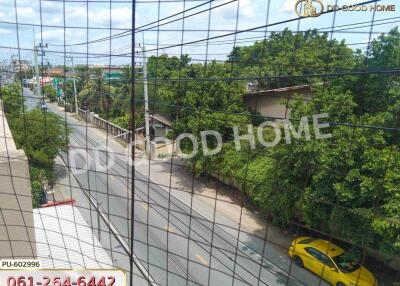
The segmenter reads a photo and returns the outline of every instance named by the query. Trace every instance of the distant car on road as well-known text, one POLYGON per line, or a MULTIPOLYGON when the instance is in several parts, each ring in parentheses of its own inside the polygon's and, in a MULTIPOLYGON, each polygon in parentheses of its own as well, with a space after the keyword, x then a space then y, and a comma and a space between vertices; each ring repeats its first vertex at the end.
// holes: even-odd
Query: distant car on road
POLYGON ((41 107, 39 107, 43 110, 47 110, 48 108, 46 102, 42 101, 41 103, 41 107))
POLYGON ((328 241, 310 237, 301 237, 294 240, 291 245, 288 252, 289 255, 297 266, 308 269, 331 284, 335 286, 377 286, 378 282, 372 273, 359 263, 349 258, 344 249, 328 241))
POLYGON ((28 79, 23 79, 22 82, 24 87, 29 87, 30 80, 28 79))

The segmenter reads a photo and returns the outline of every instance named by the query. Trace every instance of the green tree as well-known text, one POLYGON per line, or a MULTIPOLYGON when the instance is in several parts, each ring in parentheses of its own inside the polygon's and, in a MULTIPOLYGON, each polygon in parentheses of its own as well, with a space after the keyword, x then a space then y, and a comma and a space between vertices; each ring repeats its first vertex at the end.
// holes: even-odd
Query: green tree
POLYGON ((44 194, 42 186, 42 182, 45 177, 49 178, 50 173, 45 169, 38 167, 36 167, 31 164, 30 169, 31 190, 32 194, 32 202, 33 208, 38 208, 40 205, 44 196, 44 194))
MULTIPOLYGON (((155 97, 158 103, 161 107, 162 113, 167 114, 174 120, 173 125, 173 131, 170 137, 175 137, 183 133, 190 133, 197 137, 200 143, 200 132, 204 130, 214 130, 220 132, 225 139, 231 136, 232 126, 243 125, 249 122, 249 117, 244 107, 242 95, 245 90, 245 86, 244 82, 219 80, 210 80, 211 78, 220 79, 225 78, 230 76, 230 69, 228 64, 213 62, 209 63, 205 66, 201 64, 188 64, 188 59, 185 57, 180 60, 175 57, 169 58, 162 55, 158 65, 158 70, 161 71, 161 77, 165 76, 169 78, 168 84, 160 84, 156 91, 155 97)), ((197 172, 202 172, 210 162, 204 159, 201 152, 188 163, 195 164, 197 172)), ((182 149, 187 152, 191 152, 192 144, 187 140, 182 142, 182 149)), ((150 75, 155 67, 157 60, 154 56, 151 60, 153 66, 150 70, 150 75)), ((216 142, 209 142, 211 147, 216 142)))
POLYGON ((6 114, 13 136, 13 138, 18 148, 23 148, 28 158, 30 167, 30 174, 32 193, 32 203, 35 208, 39 206, 43 196, 42 183, 43 177, 52 178, 52 170, 56 156, 65 151, 68 145, 68 141, 69 129, 65 129, 65 125, 61 117, 52 113, 48 113, 37 109, 21 114, 24 102, 21 87, 18 83, 2 87, 1 94, 6 110, 6 114))
POLYGON ((55 89, 54 89, 52 85, 47 85, 42 88, 42 93, 43 93, 45 97, 49 98, 50 101, 53 102, 57 100, 57 93, 55 89))
MULTIPOLYGON (((235 76, 258 77, 280 75, 304 75, 318 73, 329 73, 337 70, 350 69, 355 67, 353 54, 353 50, 346 46, 344 41, 339 42, 335 39, 330 40, 327 33, 322 34, 315 30, 311 30, 297 33, 293 33, 288 28, 281 32, 273 32, 268 39, 256 42, 252 45, 246 46, 235 47, 228 57, 228 62, 232 63, 234 68, 235 76)), ((266 80, 262 79, 257 81, 261 89, 302 84, 309 84, 320 80, 319 78, 309 77, 284 78, 284 79, 274 78, 266 80)))
POLYGON ((20 113, 23 110, 24 98, 22 94, 22 89, 20 83, 16 82, 15 82, 10 85, 6 85, 2 87, 1 86, 0 95, 0 99, 3 100, 5 112, 9 114, 15 115, 20 113))
POLYGON ((94 79, 88 82, 86 86, 79 92, 79 97, 78 101, 88 103, 90 110, 95 112, 99 114, 104 117, 109 117, 110 112, 112 109, 112 105, 115 97, 116 89, 111 85, 106 82, 103 77, 103 70, 97 67, 94 71, 94 79))
MULTIPOLYGON (((354 128, 347 126, 330 127, 332 138, 328 140, 293 140, 290 145, 283 144, 272 150, 273 168, 275 175, 269 188, 263 193, 261 202, 264 210, 271 213, 283 223, 287 223, 292 220, 301 221, 308 226, 369 247, 377 248, 385 254, 389 256, 400 252, 400 242, 398 234, 400 229, 399 209, 394 206, 399 204, 399 193, 400 177, 400 156, 399 143, 394 141, 385 131, 366 128, 354 128)), ((293 107, 292 119, 298 119, 305 114, 329 113, 329 120, 335 122, 356 122, 354 113, 356 104, 351 93, 344 94, 334 89, 318 91, 315 99, 309 104, 299 101, 293 107)), ((393 123, 395 115, 400 112, 398 89, 394 92, 396 98, 395 109, 378 115, 366 115, 360 120, 368 125, 393 123)))
POLYGON ((52 113, 43 112, 38 109, 34 109, 31 111, 26 113, 24 117, 15 117, 10 120, 10 125, 13 135, 14 140, 19 148, 23 148, 29 160, 34 164, 49 170, 51 170, 56 156, 67 149, 69 130, 65 128, 65 125, 61 117, 52 113))
MULTIPOLYGON (((372 74, 345 76, 335 78, 332 83, 337 86, 341 86, 344 91, 348 90, 352 92, 354 100, 357 104, 355 111, 356 114, 360 115, 368 113, 378 113, 387 110, 388 106, 392 104, 389 92, 391 82, 398 79, 397 73, 390 74, 380 73, 372 74)), ((386 34, 381 35, 372 41, 368 56, 362 55, 361 51, 356 52, 355 57, 356 67, 360 70, 370 69, 371 71, 397 68, 400 64, 400 33, 397 27, 386 34)))

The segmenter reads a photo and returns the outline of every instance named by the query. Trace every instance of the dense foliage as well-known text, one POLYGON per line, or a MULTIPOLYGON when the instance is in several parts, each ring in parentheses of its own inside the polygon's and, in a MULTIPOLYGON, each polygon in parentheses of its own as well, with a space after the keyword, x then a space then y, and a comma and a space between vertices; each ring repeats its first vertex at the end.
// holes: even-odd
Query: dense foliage
POLYGON ((39 109, 34 109, 31 111, 26 113, 25 116, 19 116, 10 120, 10 126, 13 132, 13 138, 19 148, 23 148, 29 160, 49 170, 53 165, 54 160, 59 153, 66 150, 68 139, 67 140, 68 130, 66 130, 65 125, 61 117, 52 113, 45 113, 39 109))
POLYGON ((36 108, 23 114, 24 97, 22 95, 22 91, 20 83, 16 82, 10 85, 2 87, 1 92, 1 98, 4 102, 5 109, 8 122, 13 135, 13 138, 18 148, 22 148, 29 160, 31 180, 33 207, 38 207, 43 196, 42 183, 42 179, 46 177, 51 180, 54 161, 57 155, 66 150, 68 143, 68 138, 69 130, 65 128, 65 125, 61 117, 52 113, 42 111, 36 108))
MULTIPOLYGON (((213 157, 204 157, 201 153, 189 162, 195 171, 229 178, 264 212, 270 215, 275 222, 283 224, 299 222, 307 226, 368 247, 377 248, 389 257, 400 252, 400 158, 398 134, 394 132, 368 128, 354 128, 347 126, 331 126, 332 139, 307 141, 303 139, 292 140, 291 144, 280 143, 274 148, 259 147, 253 151, 244 143, 241 151, 236 151, 232 140, 232 126, 237 125, 243 134, 247 131, 246 124, 261 121, 256 115, 248 113, 241 98, 246 81, 201 80, 205 78, 260 77, 257 82, 261 89, 303 84, 312 84, 327 80, 320 77, 296 77, 302 75, 379 68, 391 68, 400 66, 400 34, 396 28, 387 35, 383 35, 372 42, 370 54, 366 57, 359 51, 352 51, 344 42, 330 41, 326 35, 312 31, 294 34, 287 30, 280 33, 273 33, 267 40, 258 42, 251 46, 234 48, 226 63, 213 62, 207 65, 191 64, 189 60, 170 57, 151 58, 149 62, 151 77, 174 79, 159 87, 156 95, 159 101, 171 107, 163 110, 174 117, 174 136, 186 132, 198 135, 200 131, 209 129, 219 131, 226 140, 222 152, 213 157), (294 77, 274 78, 273 75, 286 75, 294 77), (157 74, 154 69, 158 65, 157 74)), ((293 121, 305 115, 329 113, 329 121, 391 127, 399 127, 400 96, 399 81, 397 76, 369 74, 361 76, 350 75, 330 78, 328 84, 316 90, 314 100, 307 104, 300 100, 291 106, 293 121)), ((267 131, 265 136, 272 136, 267 131)))
POLYGON ((293 33, 286 28, 283 32, 273 32, 267 40, 256 42, 253 46, 235 47, 228 58, 228 62, 232 63, 234 67, 234 75, 258 77, 266 75, 272 76, 292 75, 293 77, 285 78, 277 77, 266 80, 262 79, 256 80, 261 88, 271 88, 301 84, 309 84, 315 82, 320 82, 320 78, 314 77, 295 77, 301 75, 310 75, 324 72, 325 71, 335 72, 353 68, 355 65, 353 54, 353 50, 346 46, 345 41, 339 42, 335 39, 331 40, 328 39, 328 34, 322 34, 314 30, 297 33, 293 33))
POLYGON ((42 89, 42 94, 46 97, 52 102, 56 101, 57 99, 57 93, 55 89, 54 89, 52 85, 45 85, 42 89))
POLYGON ((5 112, 8 114, 12 114, 13 115, 18 114, 23 111, 24 98, 22 95, 22 89, 19 83, 13 83, 10 85, 6 85, 1 88, 1 100, 3 101, 4 105, 5 112))
MULTIPOLYGON (((198 140, 202 130, 214 130, 221 133, 224 143, 222 150, 217 156, 205 157, 201 152, 186 163, 197 172, 230 179, 261 210, 267 214, 277 223, 284 224, 299 222, 307 226, 368 247, 377 248, 389 257, 400 252, 400 165, 399 134, 389 128, 400 128, 400 79, 394 74, 367 73, 355 74, 351 72, 389 68, 398 68, 400 64, 400 34, 397 28, 389 32, 372 41, 368 56, 348 47, 344 41, 338 41, 316 31, 293 33, 288 30, 278 33, 272 33, 266 40, 257 42, 252 45, 236 47, 224 62, 215 61, 205 64, 193 63, 187 55, 180 58, 164 55, 148 58, 148 67, 150 107, 152 112, 169 116, 173 122, 173 132, 169 135, 174 138, 183 133, 193 133, 198 140), (292 140, 291 145, 282 142, 273 148, 266 148, 257 143, 257 150, 252 150, 243 142, 241 151, 236 151, 232 138, 232 127, 237 125, 241 133, 247 133, 247 124, 258 125, 264 118, 247 110, 242 98, 250 78, 260 89, 265 89, 303 84, 315 85, 315 98, 306 104, 301 99, 291 106, 293 122, 305 115, 328 113, 330 122, 350 123, 346 125, 331 125, 329 131, 332 135, 332 139, 307 141, 303 138, 292 140), (352 123, 367 126, 384 126, 390 129, 353 127, 352 123), (341 75, 328 77, 322 74, 337 74, 341 75)), ((95 81, 89 81, 80 91, 80 98, 88 101, 93 110, 110 118, 125 127, 129 127, 130 85, 130 72, 127 68, 124 78, 110 87, 97 72, 95 81)), ((143 110, 143 86, 140 82, 135 87, 138 114, 143 110)), ((190 152, 193 144, 185 141, 182 146, 185 151, 190 152)), ((265 139, 274 135, 268 130, 264 131, 265 139)), ((214 138, 209 138, 208 146, 215 146, 214 138)), ((142 123, 142 118, 136 122, 142 123)))

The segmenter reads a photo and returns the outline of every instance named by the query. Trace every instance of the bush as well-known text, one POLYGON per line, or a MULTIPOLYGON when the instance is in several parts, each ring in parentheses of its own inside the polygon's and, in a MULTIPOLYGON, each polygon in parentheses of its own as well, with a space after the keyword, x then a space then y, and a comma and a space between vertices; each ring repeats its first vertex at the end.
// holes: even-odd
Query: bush
POLYGON ((49 102, 55 102, 57 99, 57 93, 55 89, 50 85, 45 85, 47 86, 44 86, 42 91, 45 96, 51 101, 49 102))
POLYGON ((43 201, 45 195, 42 186, 42 182, 44 177, 51 177, 51 172, 47 172, 46 169, 41 168, 39 167, 31 166, 30 169, 31 186, 32 198, 32 202, 33 208, 36 208, 40 206, 43 201))
POLYGON ((129 128, 130 122, 130 114, 125 114, 127 115, 121 116, 111 120, 112 123, 122 128, 127 129, 129 128))
POLYGON ((64 123, 61 117, 52 113, 44 113, 38 109, 34 109, 26 114, 25 118, 21 117, 10 118, 11 120, 9 121, 15 142, 18 148, 23 148, 30 162, 46 169, 51 170, 54 163, 54 160, 59 153, 66 150, 68 142, 69 129, 65 130, 64 123))
POLYGON ((51 182, 52 178, 52 170, 56 156, 67 148, 68 141, 69 129, 66 130, 62 118, 52 113, 43 113, 39 108, 26 113, 24 117, 16 115, 23 110, 24 99, 21 95, 21 87, 17 82, 2 88, 1 93, 6 109, 7 118, 17 147, 23 149, 29 160, 32 195, 32 204, 34 208, 39 207, 43 201, 44 195, 42 184, 43 178, 47 177, 51 182))
POLYGON ((75 112, 75 106, 70 103, 66 103, 64 107, 66 112, 75 112))
POLYGON ((57 96, 54 92, 54 94, 52 93, 48 93, 50 94, 46 94, 47 98, 49 98, 50 102, 54 102, 57 101, 57 96))
POLYGON ((4 108, 6 113, 9 114, 17 114, 22 111, 22 109, 24 102, 24 98, 22 95, 22 90, 20 84, 16 82, 12 83, 14 84, 8 85, 7 85, 1 88, 1 92, 2 98, 4 102, 4 108))

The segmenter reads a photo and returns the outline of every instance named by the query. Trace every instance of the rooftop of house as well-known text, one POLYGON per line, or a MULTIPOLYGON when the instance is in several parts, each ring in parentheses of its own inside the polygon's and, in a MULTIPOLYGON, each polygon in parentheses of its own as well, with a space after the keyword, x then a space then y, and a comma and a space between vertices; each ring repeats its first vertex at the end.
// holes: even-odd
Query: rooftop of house
POLYGON ((79 64, 75 66, 77 67, 81 67, 85 68, 94 69, 99 68, 105 70, 109 69, 112 70, 118 70, 126 68, 126 66, 120 65, 111 65, 99 64, 85 65, 79 64))
POLYGON ((37 248, 37 257, 41 260, 42 268, 55 269, 53 268, 64 269, 82 268, 89 269, 109 269, 114 267, 113 263, 103 246, 93 234, 93 230, 86 222, 76 207, 70 204, 64 204, 33 209, 37 248))
POLYGON ((25 60, 21 59, 22 60, 16 59, 15 60, 14 58, 13 63, 18 64, 18 63, 25 64, 30 64, 30 61, 29 60, 25 60))
POLYGON ((51 75, 60 75, 64 74, 64 70, 63 68, 59 68, 55 67, 55 68, 50 69, 50 71, 49 71, 51 75))
POLYGON ((308 92, 308 93, 312 92, 312 87, 309 85, 299 85, 295 86, 291 86, 279 88, 265 90, 261 90, 249 91, 248 92, 243 95, 245 96, 264 95, 266 95, 277 94, 289 92, 308 92))
POLYGON ((169 127, 173 126, 172 125, 172 124, 171 120, 166 117, 166 116, 158 114, 152 114, 154 115, 150 115, 150 119, 154 119, 154 120, 159 122, 169 127))

